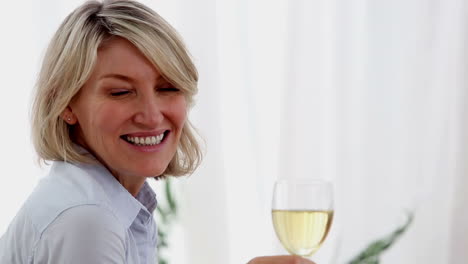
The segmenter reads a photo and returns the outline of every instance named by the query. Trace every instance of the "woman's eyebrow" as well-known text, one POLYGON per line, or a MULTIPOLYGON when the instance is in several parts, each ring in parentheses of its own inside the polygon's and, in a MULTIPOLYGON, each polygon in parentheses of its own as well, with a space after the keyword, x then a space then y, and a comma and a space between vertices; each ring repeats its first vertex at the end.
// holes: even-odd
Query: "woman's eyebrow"
MULTIPOLYGON (((108 78, 112 78, 122 80, 128 82, 132 82, 134 79, 126 75, 115 73, 107 73, 109 74, 105 74, 99 77, 99 81, 100 80, 108 78)), ((161 75, 160 75, 156 78, 156 82, 159 83, 170 83, 161 75)))
POLYGON ((109 78, 119 79, 127 82, 131 82, 133 79, 130 77, 125 75, 114 73, 108 73, 110 74, 105 74, 99 77, 100 80, 104 79, 109 78))

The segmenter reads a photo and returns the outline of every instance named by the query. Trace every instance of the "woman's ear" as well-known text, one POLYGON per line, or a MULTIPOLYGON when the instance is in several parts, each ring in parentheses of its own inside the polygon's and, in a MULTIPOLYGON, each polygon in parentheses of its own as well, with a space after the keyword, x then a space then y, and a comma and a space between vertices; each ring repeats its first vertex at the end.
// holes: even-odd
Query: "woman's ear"
POLYGON ((72 110, 68 105, 65 110, 64 110, 60 116, 67 124, 71 125, 75 125, 77 123, 77 119, 75 115, 73 114, 72 110))

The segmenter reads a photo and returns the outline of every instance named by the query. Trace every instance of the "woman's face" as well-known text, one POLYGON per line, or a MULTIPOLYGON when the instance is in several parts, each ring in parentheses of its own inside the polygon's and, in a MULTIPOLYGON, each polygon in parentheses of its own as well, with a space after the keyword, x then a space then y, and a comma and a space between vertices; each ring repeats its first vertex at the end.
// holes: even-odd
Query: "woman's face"
POLYGON ((119 180, 128 182, 143 178, 157 176, 162 174, 175 154, 186 118, 186 102, 183 92, 168 83, 138 49, 125 39, 117 38, 107 41, 98 51, 97 61, 90 78, 64 112, 65 116, 70 115, 74 118, 71 122, 75 124, 76 140, 98 158, 119 180))

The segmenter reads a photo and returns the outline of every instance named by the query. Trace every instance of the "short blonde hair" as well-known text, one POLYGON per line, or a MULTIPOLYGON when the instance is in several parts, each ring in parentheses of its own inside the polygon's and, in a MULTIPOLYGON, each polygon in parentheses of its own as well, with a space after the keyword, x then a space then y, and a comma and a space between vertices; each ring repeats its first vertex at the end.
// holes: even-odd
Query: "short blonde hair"
MULTIPOLYGON (((72 129, 60 116, 70 102, 88 79, 94 67, 97 57, 97 50, 104 41, 114 36, 124 38, 136 46, 159 71, 165 79, 183 91, 189 106, 193 106, 193 98, 197 91, 198 73, 181 39, 175 30, 161 17, 154 11, 142 4, 135 1, 125 0, 115 0, 113 1, 88 1, 76 9, 66 17, 53 37, 46 52, 36 86, 36 93, 32 108, 32 135, 33 143, 40 160, 45 161, 52 160, 74 162, 92 162, 92 160, 76 148, 70 134, 72 129)), ((192 173, 200 163, 202 154, 195 130, 187 119, 181 134, 180 142, 175 155, 162 175, 178 176, 192 173)))

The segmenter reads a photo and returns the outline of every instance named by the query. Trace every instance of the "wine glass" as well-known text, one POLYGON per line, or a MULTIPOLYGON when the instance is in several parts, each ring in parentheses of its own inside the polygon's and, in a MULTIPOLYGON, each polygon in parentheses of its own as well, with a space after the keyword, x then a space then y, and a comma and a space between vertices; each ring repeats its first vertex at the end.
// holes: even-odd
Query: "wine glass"
POLYGON ((278 238, 286 250, 291 254, 306 257, 313 255, 320 247, 324 241, 330 229, 333 218, 333 192, 331 183, 327 181, 319 179, 292 179, 290 180, 280 180, 275 183, 272 206, 272 215, 275 232, 278 238))

